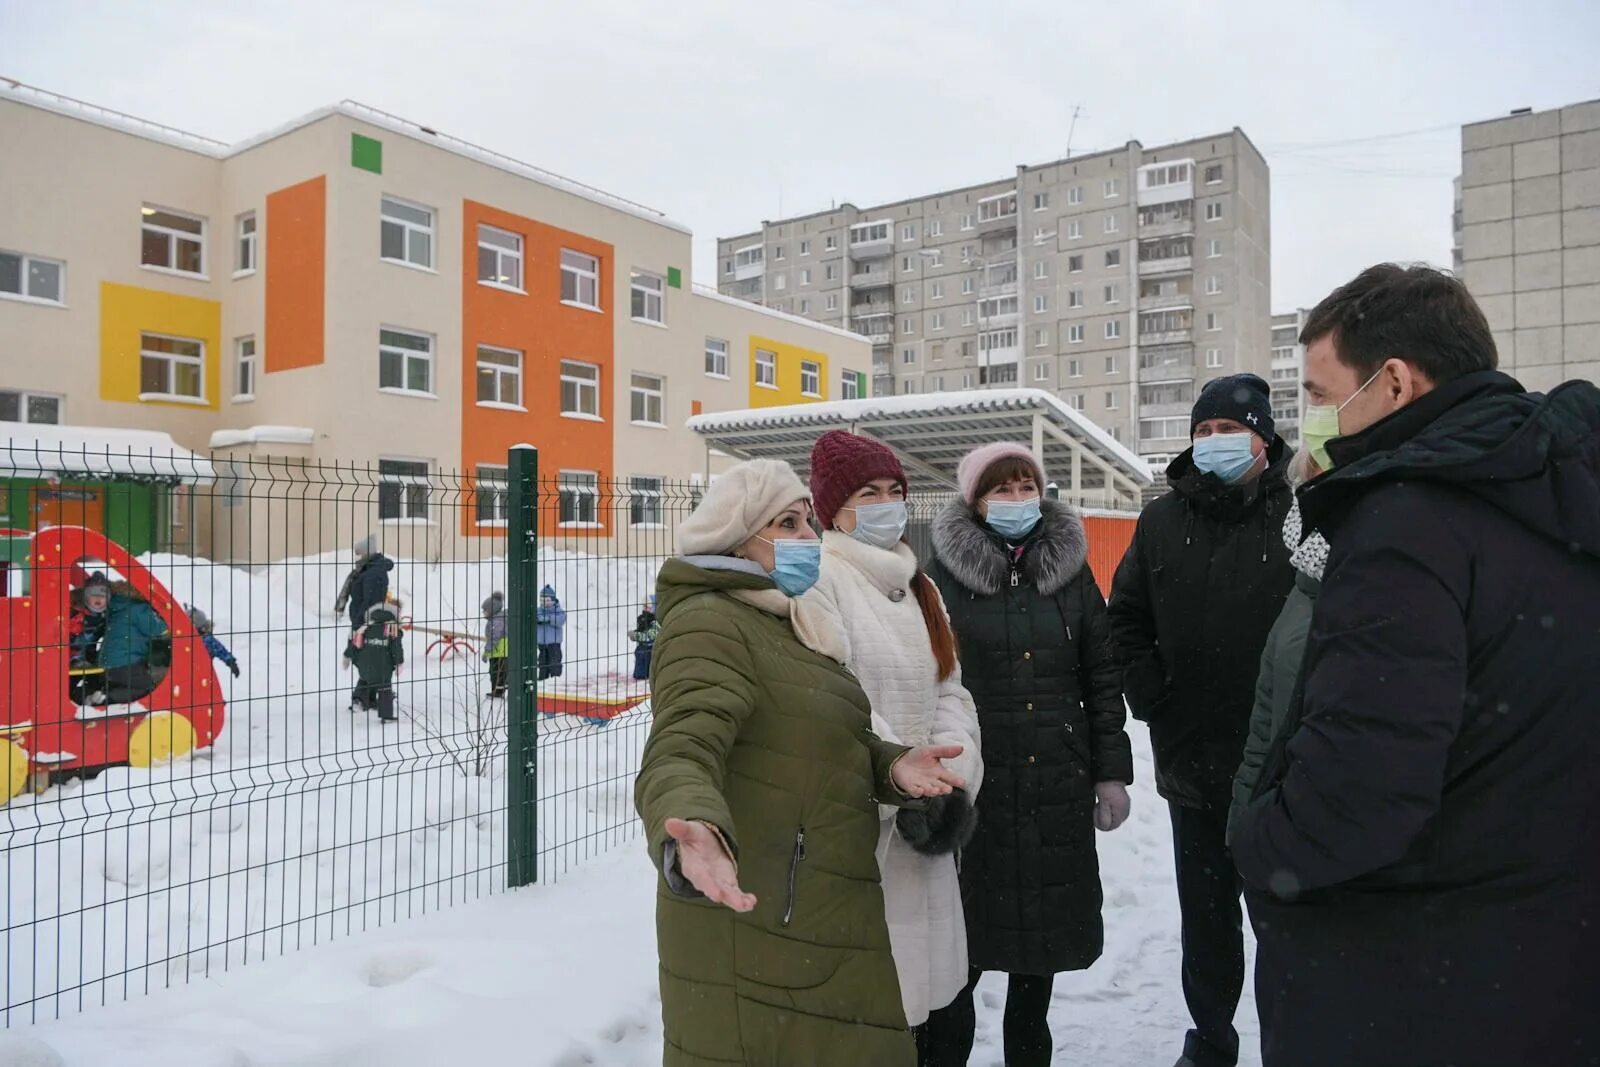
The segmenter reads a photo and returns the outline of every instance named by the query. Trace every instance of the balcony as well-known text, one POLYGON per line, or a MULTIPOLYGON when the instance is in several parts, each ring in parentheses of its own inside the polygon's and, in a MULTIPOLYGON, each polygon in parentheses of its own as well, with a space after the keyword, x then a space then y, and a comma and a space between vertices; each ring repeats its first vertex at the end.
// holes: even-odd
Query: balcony
POLYGON ((1175 308, 1188 307, 1192 305, 1193 295, 1191 291, 1178 292, 1149 295, 1141 294, 1139 300, 1139 311, 1154 311, 1175 308))
POLYGON ((1139 263, 1139 276, 1143 277, 1186 272, 1191 272, 1193 268, 1192 251, 1181 255, 1167 254, 1160 257, 1145 258, 1142 254, 1139 263))
POLYGON ((764 273, 764 245, 757 244, 736 250, 734 279, 741 282, 762 277, 764 273))
POLYGON ((848 283, 851 288, 856 290, 889 286, 893 285, 893 273, 889 264, 885 262, 883 266, 856 272, 851 274, 848 283))
POLYGON ((1184 208, 1189 210, 1174 211, 1141 209, 1139 213, 1138 231, 1140 238, 1151 238, 1173 236, 1179 236, 1193 232, 1192 204, 1187 202, 1169 206, 1176 208, 1184 208))
POLYGON ((851 228, 850 233, 849 247, 851 255, 858 256, 865 254, 882 254, 892 249, 894 229, 893 224, 889 219, 875 222, 859 224, 851 228))
POLYGON ((1193 401, 1189 402, 1179 402, 1148 404, 1141 404, 1139 408, 1139 418, 1171 417, 1176 416, 1189 416, 1193 407, 1193 401))
POLYGON ((1170 328, 1158 331, 1142 332, 1138 335, 1138 341, 1140 345, 1185 343, 1192 340, 1192 326, 1180 329, 1170 328))
POLYGON ((1006 193, 980 200, 977 224, 979 234, 986 234, 1006 230, 1014 230, 1018 216, 1017 205, 1017 197, 1015 193, 1006 193))
POLYGON ((1137 176, 1137 202, 1139 206, 1153 205, 1194 199, 1194 160, 1179 160, 1146 165, 1139 168, 1137 176))
POLYGON ((854 332, 865 337, 875 345, 886 345, 893 340, 894 319, 891 312, 880 315, 859 316, 851 318, 850 329, 854 332))

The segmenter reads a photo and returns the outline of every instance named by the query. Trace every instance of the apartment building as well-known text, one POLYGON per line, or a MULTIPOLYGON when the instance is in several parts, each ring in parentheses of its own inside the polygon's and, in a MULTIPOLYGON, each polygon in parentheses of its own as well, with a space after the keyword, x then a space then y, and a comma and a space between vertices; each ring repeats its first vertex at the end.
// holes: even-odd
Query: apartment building
POLYGON ((1467 285, 1483 309, 1494 332, 1502 368, 1533 390, 1546 390, 1569 378, 1600 379, 1600 99, 1538 112, 1523 108, 1507 116, 1463 126, 1460 216, 1461 269, 1467 285))
POLYGON ((763 223, 759 229, 719 240, 718 285, 722 293, 856 332, 873 343, 873 394, 1027 386, 1055 392, 1159 467, 1188 445, 1187 409, 1206 380, 1240 370, 1269 374, 1270 242, 1269 174, 1266 162, 1242 131, 1146 149, 1137 140, 1115 150, 1019 168, 1005 179, 866 208, 846 204, 821 212, 763 223))
POLYGON ((1303 388, 1304 346, 1298 341, 1306 321, 1307 309, 1299 309, 1293 312, 1274 314, 1271 321, 1270 374, 1271 406, 1277 433, 1291 449, 1299 447, 1301 417, 1303 406, 1303 388))
POLYGON ((547 533, 609 535, 621 519, 598 501, 598 487, 615 478, 646 493, 663 481, 708 473, 706 449, 683 423, 699 412, 865 395, 871 345, 853 332, 735 300, 688 281, 692 233, 660 212, 350 101, 318 111, 239 144, 224 144, 27 87, 0 89, 0 356, 0 420, 166 431, 184 447, 374 466, 389 488, 378 496, 384 523, 433 523, 425 497, 398 489, 425 473, 460 471, 478 500, 458 534, 494 537, 504 532, 506 450, 520 441, 539 447, 542 476, 560 479, 562 504, 547 533))

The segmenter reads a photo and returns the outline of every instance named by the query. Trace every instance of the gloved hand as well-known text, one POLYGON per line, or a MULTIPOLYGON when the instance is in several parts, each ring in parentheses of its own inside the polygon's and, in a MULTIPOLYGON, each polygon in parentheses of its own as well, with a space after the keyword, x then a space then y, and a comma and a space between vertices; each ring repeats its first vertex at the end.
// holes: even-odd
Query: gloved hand
POLYGON ((1094 813, 1095 828, 1103 832, 1114 831, 1125 822, 1131 811, 1131 802, 1124 783, 1117 781, 1106 781, 1095 784, 1096 802, 1094 813))
POLYGON ((236 662, 229 665, 229 668, 233 677, 237 679, 241 674, 241 669, 236 662))
POLYGON ((901 837, 917 851, 929 855, 948 854, 965 845, 976 827, 976 813, 969 796, 964 789, 956 787, 948 794, 924 797, 924 806, 915 809, 903 808, 897 813, 896 824, 901 837))

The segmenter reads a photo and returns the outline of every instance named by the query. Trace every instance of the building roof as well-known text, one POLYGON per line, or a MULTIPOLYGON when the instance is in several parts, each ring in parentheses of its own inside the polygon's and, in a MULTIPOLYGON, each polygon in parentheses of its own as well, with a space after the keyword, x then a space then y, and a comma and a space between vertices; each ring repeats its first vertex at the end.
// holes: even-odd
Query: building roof
POLYGON ((691 286, 693 295, 736 307, 745 312, 753 313, 833 335, 862 344, 869 344, 868 338, 860 334, 825 323, 780 311, 721 293, 713 287, 695 283, 691 286))
POLYGON ((201 484, 215 481, 215 471, 209 460, 176 444, 171 435, 155 431, 55 425, 0 423, 0 476, 29 477, 84 475, 105 478, 161 479, 184 484, 201 484))
POLYGON ((961 391, 827 402, 706 414, 691 418, 687 425, 714 447, 743 457, 782 459, 803 472, 809 467, 809 452, 818 435, 830 429, 844 429, 878 438, 898 453, 913 483, 935 490, 954 487, 956 468, 962 456, 979 445, 1000 440, 1040 445, 1047 476, 1063 484, 1069 479, 1074 451, 1084 454, 1084 472, 1107 471, 1133 496, 1153 481, 1148 465, 1097 425, 1050 393, 1033 389, 961 391))

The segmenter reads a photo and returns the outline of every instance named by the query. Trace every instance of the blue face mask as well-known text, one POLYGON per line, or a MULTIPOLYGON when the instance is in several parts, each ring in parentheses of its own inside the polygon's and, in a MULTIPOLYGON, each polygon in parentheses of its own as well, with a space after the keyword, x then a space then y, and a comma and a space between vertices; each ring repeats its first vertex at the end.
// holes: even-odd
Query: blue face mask
POLYGON ((1016 541, 1028 535, 1040 521, 1042 516, 1040 498, 1035 497, 1020 501, 990 500, 987 505, 987 525, 1009 541, 1016 541))
POLYGON ((786 539, 768 542, 774 547, 775 566, 769 575, 780 590, 790 597, 800 597, 817 582, 819 576, 822 544, 817 540, 786 539))
POLYGON ((1252 432, 1215 434, 1195 440, 1193 447, 1194 466, 1202 472, 1213 474, 1226 483, 1236 483, 1250 471, 1257 461, 1252 449, 1252 432))
POLYGON ((856 516, 856 524, 850 535, 854 540, 885 550, 891 549, 903 539, 908 520, 905 501, 890 501, 881 503, 861 505, 853 509, 856 516))

